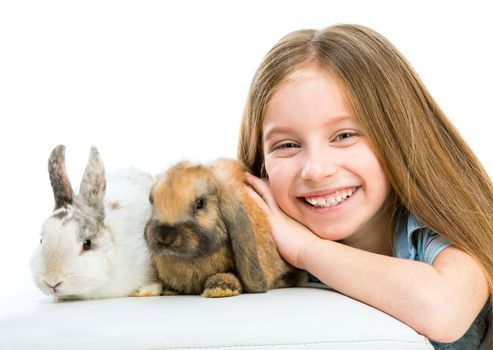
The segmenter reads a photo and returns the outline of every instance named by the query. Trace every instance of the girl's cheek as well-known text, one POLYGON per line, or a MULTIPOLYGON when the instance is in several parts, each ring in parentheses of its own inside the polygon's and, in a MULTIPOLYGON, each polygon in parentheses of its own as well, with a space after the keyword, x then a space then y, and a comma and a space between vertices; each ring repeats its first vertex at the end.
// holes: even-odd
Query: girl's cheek
POLYGON ((269 179, 273 177, 278 172, 277 170, 279 167, 280 166, 276 165, 275 161, 274 161, 267 159, 266 158, 265 165, 265 169, 269 179))
POLYGON ((283 172, 288 170, 290 167, 290 160, 287 158, 282 158, 266 155, 264 159, 265 161, 265 169, 266 171, 269 176, 274 175, 278 175, 283 172))
POLYGON ((288 193, 290 187, 291 177, 289 171, 289 167, 285 166, 284 162, 272 162, 268 164, 266 162, 266 171, 268 175, 270 189, 273 196, 277 203, 283 206, 288 193))
POLYGON ((271 162, 266 164, 266 171, 269 181, 271 192, 278 191, 281 186, 286 182, 289 176, 286 167, 282 166, 282 162, 271 162))

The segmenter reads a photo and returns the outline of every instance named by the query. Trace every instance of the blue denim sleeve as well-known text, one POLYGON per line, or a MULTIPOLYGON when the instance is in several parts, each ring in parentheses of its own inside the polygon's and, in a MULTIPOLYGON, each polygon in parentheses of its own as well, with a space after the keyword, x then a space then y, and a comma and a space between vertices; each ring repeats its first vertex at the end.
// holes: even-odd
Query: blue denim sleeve
POLYGON ((421 261, 431 265, 439 253, 453 244, 448 239, 425 227, 414 215, 408 213, 407 217, 402 218, 396 229, 395 236, 394 256, 406 259, 421 261))
POLYGON ((438 254, 448 247, 452 245, 452 244, 447 238, 443 237, 436 233, 428 229, 421 229, 414 233, 413 241, 415 239, 415 245, 417 256, 417 260, 422 261, 428 264, 432 264, 438 254))

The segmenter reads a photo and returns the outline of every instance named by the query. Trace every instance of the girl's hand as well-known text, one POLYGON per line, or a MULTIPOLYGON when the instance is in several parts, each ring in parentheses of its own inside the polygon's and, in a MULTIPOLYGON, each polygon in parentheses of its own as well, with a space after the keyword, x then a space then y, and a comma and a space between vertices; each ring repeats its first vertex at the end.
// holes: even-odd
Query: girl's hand
POLYGON ((305 249, 310 243, 316 240, 320 240, 320 238, 314 234, 307 228, 284 213, 279 207, 273 197, 267 180, 262 180, 251 174, 246 173, 246 181, 251 187, 247 187, 248 193, 266 213, 271 226, 273 238, 277 248, 282 257, 292 265, 298 268, 304 269, 302 256, 305 249))

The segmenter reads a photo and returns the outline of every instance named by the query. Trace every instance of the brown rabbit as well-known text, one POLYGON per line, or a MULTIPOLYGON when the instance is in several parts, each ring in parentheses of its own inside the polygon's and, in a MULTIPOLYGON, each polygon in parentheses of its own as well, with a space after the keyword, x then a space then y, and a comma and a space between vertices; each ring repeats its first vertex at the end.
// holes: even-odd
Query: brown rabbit
POLYGON ((153 213, 146 226, 145 235, 155 265, 166 290, 165 294, 201 294, 206 297, 221 297, 237 295, 243 292, 256 293, 265 292, 269 289, 302 285, 307 279, 307 273, 291 266, 279 255, 273 242, 269 223, 265 214, 245 191, 244 178, 245 169, 237 160, 219 159, 208 165, 194 164, 185 161, 178 163, 158 178, 151 192, 150 200, 153 205, 153 213))

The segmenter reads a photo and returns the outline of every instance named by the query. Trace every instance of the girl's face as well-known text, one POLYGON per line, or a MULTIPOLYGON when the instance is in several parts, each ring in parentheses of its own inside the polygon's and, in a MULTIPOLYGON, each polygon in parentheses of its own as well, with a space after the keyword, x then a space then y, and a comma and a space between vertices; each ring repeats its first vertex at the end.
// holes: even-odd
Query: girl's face
POLYGON ((292 75, 276 89, 267 107, 262 127, 263 133, 262 137, 265 166, 273 196, 284 212, 310 229, 321 238, 342 241, 350 245, 363 247, 372 239, 371 232, 388 230, 388 226, 383 208, 390 191, 390 186, 378 158, 346 103, 339 87, 330 74, 313 65, 299 70, 292 75))

